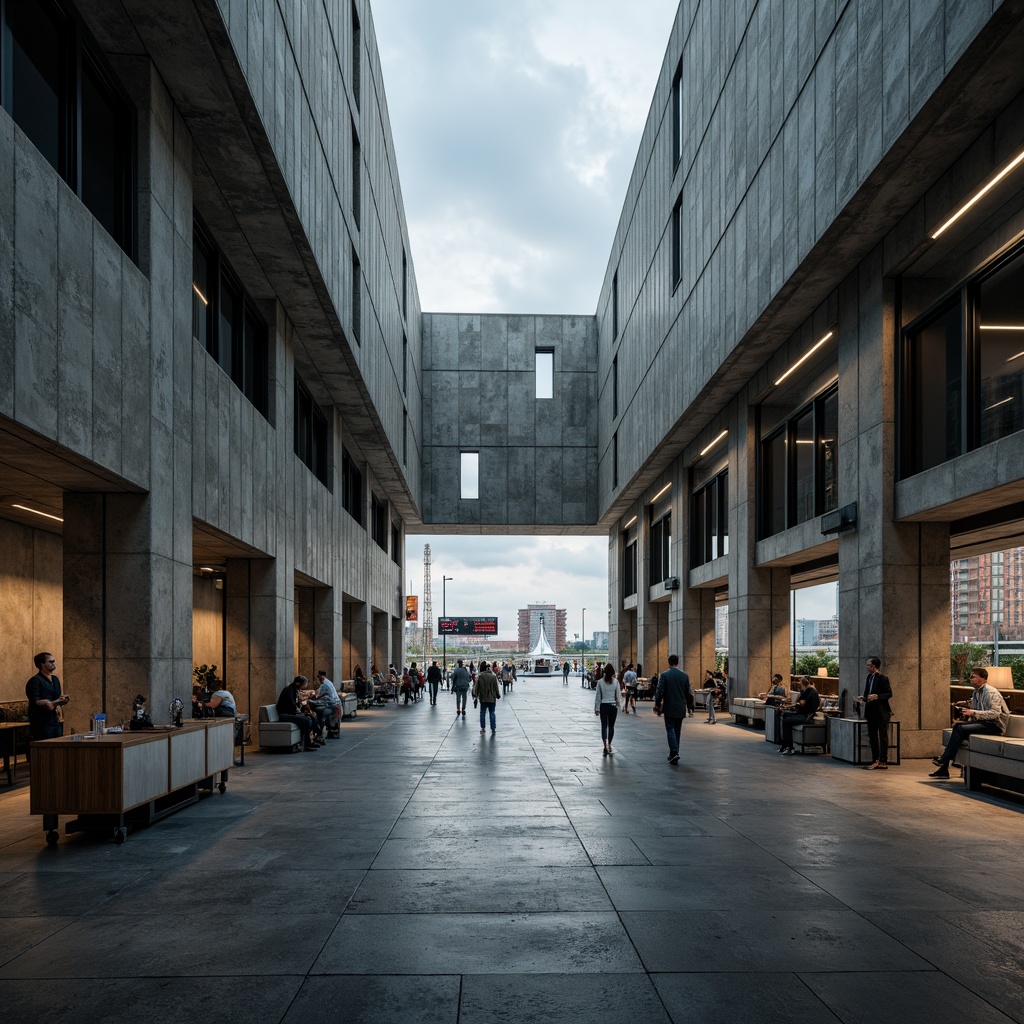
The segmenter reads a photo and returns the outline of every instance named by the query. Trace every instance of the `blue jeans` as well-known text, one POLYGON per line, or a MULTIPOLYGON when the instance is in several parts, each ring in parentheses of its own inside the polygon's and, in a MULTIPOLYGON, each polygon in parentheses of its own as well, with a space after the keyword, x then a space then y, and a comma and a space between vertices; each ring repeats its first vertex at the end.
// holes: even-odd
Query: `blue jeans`
POLYGON ((493 733, 496 729, 495 702, 493 701, 486 702, 480 701, 480 726, 482 731, 485 727, 485 717, 489 711, 490 723, 490 728, 493 733))
POLYGON ((455 691, 456 696, 457 712, 465 712, 468 694, 468 689, 460 689, 456 688, 455 691))
POLYGON ((716 716, 717 691, 708 691, 706 699, 706 705, 708 716, 711 722, 716 722, 716 716))
POLYGON ((664 719, 669 749, 672 756, 676 756, 679 752, 682 718, 677 718, 671 717, 666 714, 664 719))
POLYGON ((960 746, 971 734, 1000 734, 999 726, 997 721, 981 721, 977 722, 958 722, 953 726, 952 735, 940 759, 947 764, 954 760, 960 746))

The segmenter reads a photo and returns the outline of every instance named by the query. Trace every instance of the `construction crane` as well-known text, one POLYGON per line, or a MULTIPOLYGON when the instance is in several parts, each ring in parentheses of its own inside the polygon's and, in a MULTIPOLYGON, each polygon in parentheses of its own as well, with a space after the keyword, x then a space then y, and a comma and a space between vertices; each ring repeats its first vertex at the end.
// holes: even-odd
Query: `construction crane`
POLYGON ((431 550, 430 545, 426 544, 424 550, 424 571, 422 625, 422 639, 423 643, 422 654, 424 663, 429 664, 433 648, 432 609, 431 590, 431 550))

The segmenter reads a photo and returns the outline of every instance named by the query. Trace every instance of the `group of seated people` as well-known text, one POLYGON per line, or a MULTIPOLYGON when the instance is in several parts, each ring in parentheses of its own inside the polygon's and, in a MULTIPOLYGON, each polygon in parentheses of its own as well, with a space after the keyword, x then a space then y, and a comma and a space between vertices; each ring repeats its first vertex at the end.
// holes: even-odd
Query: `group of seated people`
POLYGON ((300 730, 304 750, 313 751, 324 745, 328 736, 330 721, 340 721, 341 699, 333 683, 323 669, 317 672, 319 686, 315 690, 309 687, 307 678, 302 675, 296 676, 289 685, 284 688, 278 698, 276 706, 280 720, 296 724, 300 730))

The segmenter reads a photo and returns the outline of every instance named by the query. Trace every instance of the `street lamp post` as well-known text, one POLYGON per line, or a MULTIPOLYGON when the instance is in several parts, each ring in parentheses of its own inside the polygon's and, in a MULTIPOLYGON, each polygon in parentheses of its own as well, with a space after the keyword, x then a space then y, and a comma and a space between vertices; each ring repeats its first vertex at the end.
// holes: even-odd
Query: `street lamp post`
POLYGON ((582 653, 582 669, 581 676, 585 681, 586 675, 586 647, 585 620, 585 615, 586 609, 582 608, 582 614, 581 633, 583 646, 582 653))
MULTIPOLYGON (((452 577, 443 576, 442 581, 442 617, 446 617, 446 582, 454 579, 452 577)), ((443 657, 443 672, 446 672, 446 638, 447 634, 442 633, 443 657)))

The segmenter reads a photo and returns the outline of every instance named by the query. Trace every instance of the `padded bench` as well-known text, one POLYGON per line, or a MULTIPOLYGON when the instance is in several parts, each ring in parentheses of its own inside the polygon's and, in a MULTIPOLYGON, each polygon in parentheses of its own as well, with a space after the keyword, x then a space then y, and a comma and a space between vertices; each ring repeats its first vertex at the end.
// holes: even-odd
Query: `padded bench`
POLYGON ((277 709, 275 705, 267 705, 259 707, 259 745, 261 749, 284 749, 293 752, 299 750, 302 744, 302 734, 299 726, 292 722, 285 722, 280 720, 277 709))
POLYGON ((754 697, 736 697, 730 699, 729 707, 735 721, 757 726, 764 728, 766 713, 766 702, 754 697))
MULTIPOLYGON (((966 743, 961 746, 954 760, 963 767, 965 783, 970 791, 978 791, 984 783, 1024 793, 1024 716, 1011 715, 1006 731, 1003 735, 976 734, 969 737, 966 743)), ((946 729, 943 733, 943 743, 948 742, 952 729, 946 729)))

